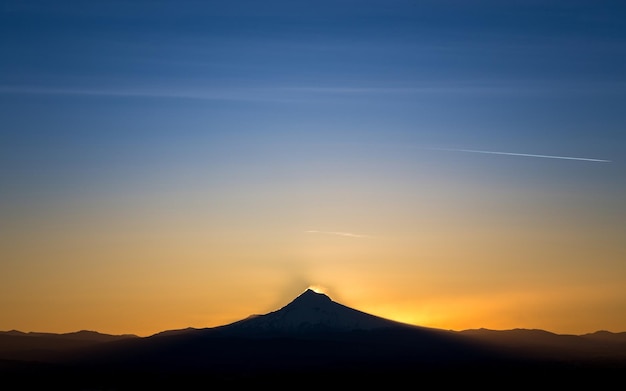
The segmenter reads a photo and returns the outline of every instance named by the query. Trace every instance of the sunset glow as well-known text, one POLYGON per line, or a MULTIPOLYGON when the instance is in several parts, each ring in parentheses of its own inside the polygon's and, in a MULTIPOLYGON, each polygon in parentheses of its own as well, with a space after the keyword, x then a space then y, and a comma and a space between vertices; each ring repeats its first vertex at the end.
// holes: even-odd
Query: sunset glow
POLYGON ((9 1, 0 12, 3 54, 0 85, 0 330, 67 332, 85 329, 108 333, 148 335, 168 329, 217 326, 280 308, 309 288, 355 309, 400 321, 445 329, 526 327, 578 334, 599 330, 626 331, 626 29, 623 6, 593 2, 331 1, 81 2, 9 1))

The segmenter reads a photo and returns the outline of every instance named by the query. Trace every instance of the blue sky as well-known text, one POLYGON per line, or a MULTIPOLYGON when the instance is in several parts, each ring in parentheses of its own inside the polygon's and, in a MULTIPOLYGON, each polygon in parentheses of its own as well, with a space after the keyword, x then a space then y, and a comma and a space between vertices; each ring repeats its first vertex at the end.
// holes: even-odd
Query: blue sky
MULTIPOLYGON (((174 242, 200 246, 183 235, 192 232, 226 247, 217 254, 198 246, 209 271, 218 264, 229 243, 235 248, 269 242, 266 256, 233 255, 229 264, 236 270, 249 262, 268 266, 267 259, 291 258, 292 268, 334 281, 330 268, 291 233, 336 232, 400 238, 396 248, 404 262, 419 255, 411 240, 433 227, 433 237, 451 238, 471 226, 486 235, 475 242, 487 246, 489 233, 515 237, 526 231, 530 247, 545 248, 545 241, 532 242, 530 232, 547 230, 562 247, 572 249, 588 231, 589 242, 578 254, 601 254, 602 261, 575 261, 577 276, 591 273, 598 264, 613 278, 626 278, 623 262, 625 171, 626 35, 624 6, 620 2, 564 1, 190 1, 161 1, 5 1, 0 4, 0 41, 4 54, 0 63, 0 208, 6 240, 5 276, 22 273, 25 285, 7 289, 5 297, 14 298, 28 284, 40 284, 25 269, 76 262, 106 246, 99 242, 72 252, 69 237, 114 237, 116 232, 127 232, 127 253, 120 250, 113 256, 151 258, 142 238, 162 235, 174 242), (610 162, 577 161, 514 155, 471 153, 467 150, 602 159, 610 162), (53 241, 65 250, 45 261, 25 251, 30 246, 48 249, 53 241), (68 237, 49 239, 44 232, 63 231, 68 237), (280 245, 295 249, 289 255, 276 250, 280 245)), ((438 250, 445 266, 468 260, 450 252, 434 238, 424 253, 433 258, 438 250)), ((549 250, 536 258, 529 252, 510 267, 526 264, 551 262, 549 250)), ((623 295, 612 298, 611 311, 626 303, 623 295)), ((206 304, 204 317, 226 310, 206 304)), ((72 295, 76 275, 64 282, 72 295)), ((362 292, 342 295, 366 302, 362 292)), ((24 303, 7 299, 3 305, 23 307, 24 303)), ((557 263, 563 265, 569 253, 563 250, 557 263)), ((480 266, 470 285, 482 279, 480 266)), ((399 277, 389 274, 380 287, 399 277)), ((614 323, 626 330, 626 318, 614 323)), ((398 313, 424 310, 407 307, 398 313)), ((172 259, 159 261, 174 268, 172 259)))

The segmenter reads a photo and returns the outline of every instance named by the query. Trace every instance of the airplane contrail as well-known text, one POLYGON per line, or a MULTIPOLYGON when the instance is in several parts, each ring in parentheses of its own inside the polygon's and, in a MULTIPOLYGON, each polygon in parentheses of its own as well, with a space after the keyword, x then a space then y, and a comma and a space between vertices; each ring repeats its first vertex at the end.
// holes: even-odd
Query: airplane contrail
POLYGON ((370 236, 345 232, 329 231, 328 231, 309 230, 304 232, 309 233, 316 233, 333 235, 349 237, 358 238, 365 238, 370 236))
POLYGON ((460 152, 476 153, 487 154, 499 155, 516 156, 528 157, 543 158, 555 159, 572 160, 594 162, 600 162, 607 163, 612 161, 610 160, 601 159, 578 157, 560 156, 550 155, 530 154, 522 153, 506 152, 496 151, 476 150, 464 149, 442 148, 431 148, 431 149, 443 151, 460 152))

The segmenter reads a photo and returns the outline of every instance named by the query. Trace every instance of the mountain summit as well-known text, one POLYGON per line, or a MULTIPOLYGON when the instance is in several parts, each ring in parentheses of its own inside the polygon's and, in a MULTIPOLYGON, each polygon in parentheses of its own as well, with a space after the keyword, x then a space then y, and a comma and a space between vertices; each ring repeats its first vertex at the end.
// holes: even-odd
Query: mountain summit
POLYGON ((301 333, 315 331, 323 332, 328 331, 345 331, 381 329, 403 327, 413 327, 408 325, 365 313, 335 302, 329 297, 321 293, 317 293, 311 289, 307 289, 292 301, 278 310, 262 315, 256 315, 223 327, 231 331, 239 331, 265 333, 301 333))

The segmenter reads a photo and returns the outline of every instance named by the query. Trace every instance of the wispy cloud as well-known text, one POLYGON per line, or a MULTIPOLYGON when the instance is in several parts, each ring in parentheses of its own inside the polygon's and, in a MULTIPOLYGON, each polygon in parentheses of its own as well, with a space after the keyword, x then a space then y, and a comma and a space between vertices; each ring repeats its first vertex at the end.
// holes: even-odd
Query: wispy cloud
POLYGON ((266 89, 242 88, 206 89, 202 90, 198 89, 172 88, 167 87, 159 89, 154 88, 150 89, 138 88, 85 88, 81 87, 71 88, 46 87, 34 86, 4 86, 0 85, 0 94, 46 95, 108 97, 151 98, 190 99, 198 100, 247 101, 283 101, 287 98, 268 93, 272 91, 266 89))
POLYGON ((230 86, 204 86, 192 85, 180 86, 166 85, 145 87, 136 85, 114 86, 54 86, 0 85, 0 94, 61 95, 161 98, 194 99, 199 100, 258 101, 285 101, 319 99, 331 97, 346 97, 353 98, 361 96, 390 95, 407 98, 411 97, 437 95, 494 94, 565 93, 599 93, 618 92, 623 93, 626 89, 626 84, 620 83, 609 85, 601 83, 586 83, 554 84, 549 88, 543 83, 536 84, 495 81, 473 82, 456 81, 458 82, 438 82, 420 83, 409 86, 336 85, 322 86, 258 86, 254 87, 230 86))
POLYGON ((311 230, 307 230, 306 233, 320 234, 331 235, 341 236, 355 238, 368 238, 372 236, 365 235, 346 232, 328 231, 311 230))
POLYGON ((515 156, 526 157, 541 158, 554 159, 571 160, 593 162, 599 162, 606 163, 611 162, 611 160, 599 159, 596 158, 578 157, 563 156, 551 155, 534 154, 522 153, 508 152, 498 151, 476 150, 466 149, 444 148, 429 148, 433 150, 456 152, 476 153, 483 154, 500 155, 515 156))

